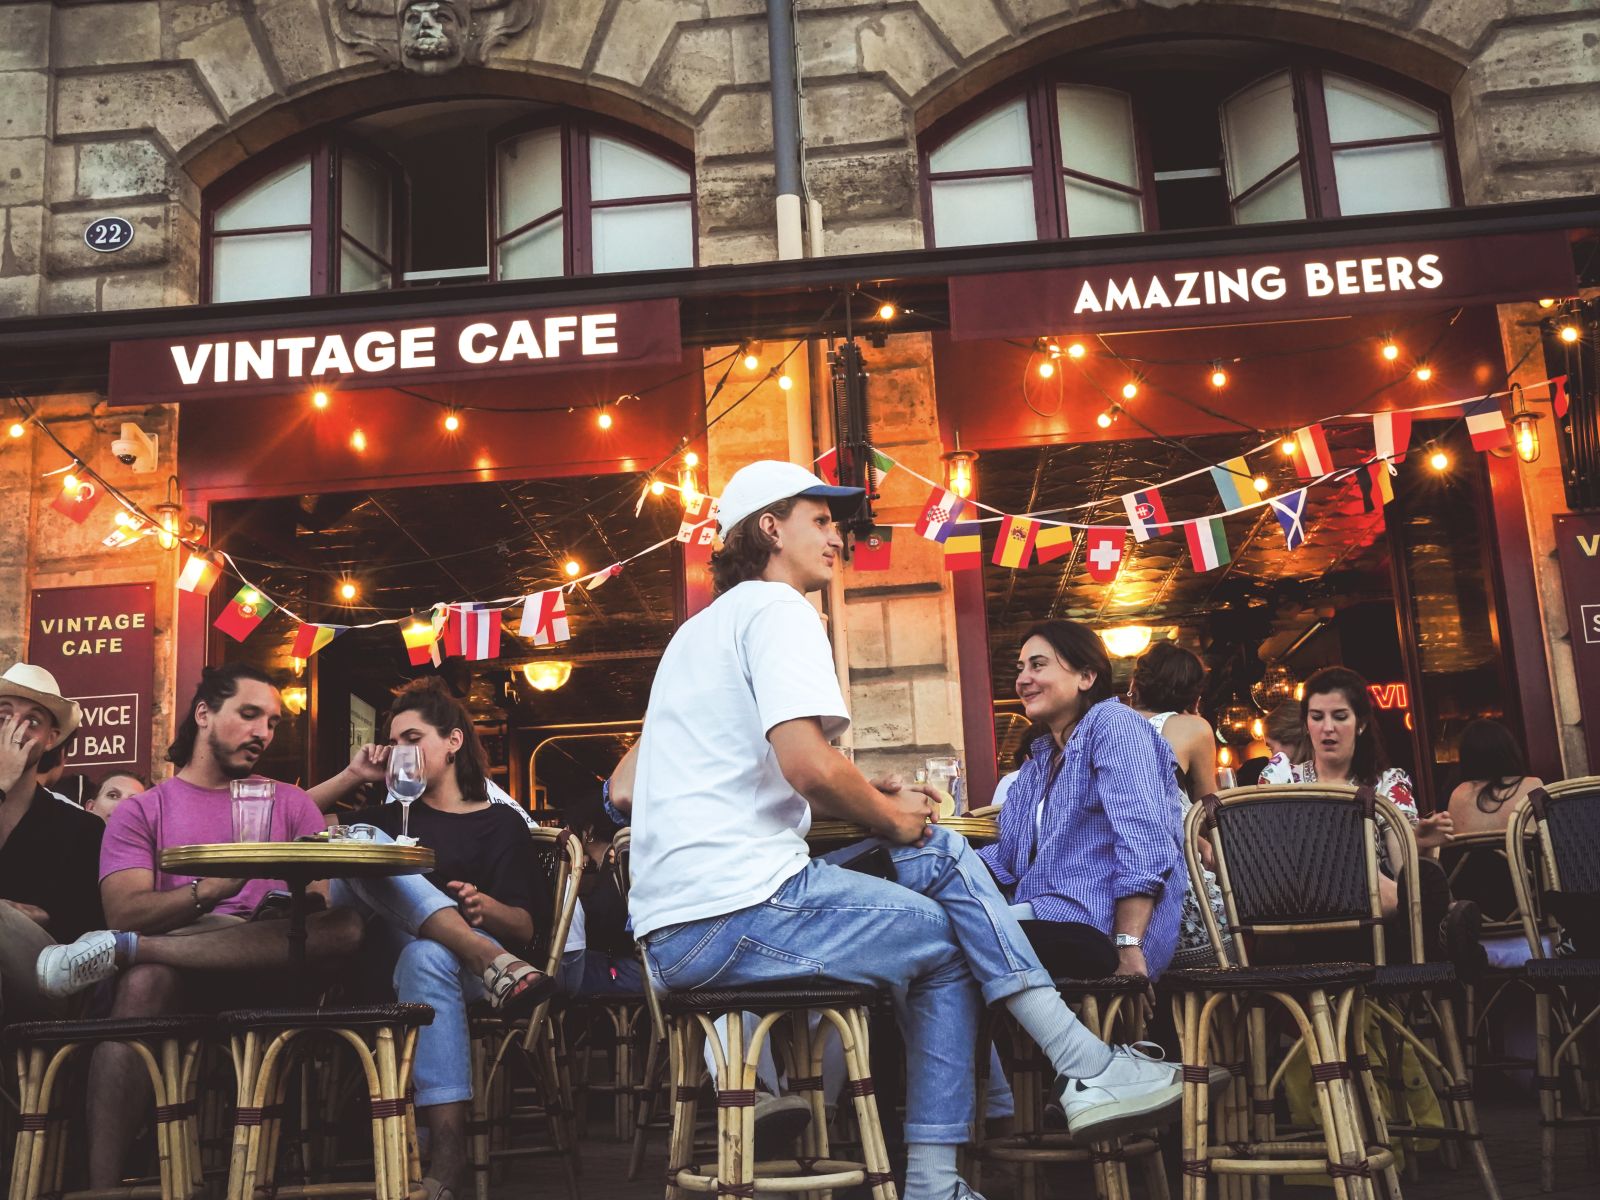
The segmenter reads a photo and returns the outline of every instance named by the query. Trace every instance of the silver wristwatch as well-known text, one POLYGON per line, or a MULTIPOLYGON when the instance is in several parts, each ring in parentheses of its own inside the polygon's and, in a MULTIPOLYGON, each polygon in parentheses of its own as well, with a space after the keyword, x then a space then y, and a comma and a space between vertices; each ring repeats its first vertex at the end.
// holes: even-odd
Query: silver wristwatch
POLYGON ((1140 936, 1123 933, 1116 933, 1113 939, 1115 947, 1119 949, 1128 948, 1142 948, 1142 940, 1140 936))

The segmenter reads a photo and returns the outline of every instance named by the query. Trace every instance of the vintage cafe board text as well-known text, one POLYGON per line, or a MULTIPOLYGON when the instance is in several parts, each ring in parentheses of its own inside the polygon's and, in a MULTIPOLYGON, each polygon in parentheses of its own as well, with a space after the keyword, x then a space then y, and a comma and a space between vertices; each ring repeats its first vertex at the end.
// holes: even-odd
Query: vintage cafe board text
POLYGON ((1345 247, 1188 260, 1163 260, 957 277, 950 279, 952 330, 958 340, 1328 317, 1422 305, 1441 306, 1570 295, 1576 284, 1572 256, 1564 234, 1551 232, 1345 247))
POLYGON ((241 332, 178 340, 150 339, 112 345, 109 397, 116 404, 291 391, 322 384, 341 388, 403 386, 434 380, 457 380, 621 364, 677 363, 682 355, 677 300, 654 300, 561 309, 521 310, 376 323, 241 332))
POLYGON ((68 770, 83 770, 97 777, 112 769, 130 770, 147 776, 150 769, 155 660, 154 649, 153 584, 145 583, 39 589, 32 596, 27 661, 51 671, 66 697, 77 700, 84 711, 81 727, 66 745, 64 761, 68 770))

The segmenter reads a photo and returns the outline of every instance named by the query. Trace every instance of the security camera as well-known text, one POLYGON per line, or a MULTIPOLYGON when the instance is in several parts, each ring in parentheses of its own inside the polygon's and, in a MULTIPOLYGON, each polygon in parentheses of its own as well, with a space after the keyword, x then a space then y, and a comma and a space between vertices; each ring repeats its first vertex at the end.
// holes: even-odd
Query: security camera
POLYGON ((112 453, 117 460, 137 473, 153 472, 157 467, 159 440, 158 436, 150 434, 134 423, 122 423, 119 437, 112 441, 112 453))

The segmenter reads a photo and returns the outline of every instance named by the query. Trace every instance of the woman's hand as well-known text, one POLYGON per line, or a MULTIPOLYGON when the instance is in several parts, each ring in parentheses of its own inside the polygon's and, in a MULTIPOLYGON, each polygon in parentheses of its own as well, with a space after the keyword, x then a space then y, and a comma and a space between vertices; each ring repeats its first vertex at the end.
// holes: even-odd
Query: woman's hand
POLYGON ((482 927, 486 915, 494 902, 492 898, 468 882, 452 881, 446 884, 447 891, 456 898, 463 918, 470 926, 477 928, 482 927))
POLYGON ((1426 851, 1435 851, 1452 840, 1454 831, 1453 819, 1446 810, 1419 819, 1414 828, 1416 840, 1419 850, 1426 851))

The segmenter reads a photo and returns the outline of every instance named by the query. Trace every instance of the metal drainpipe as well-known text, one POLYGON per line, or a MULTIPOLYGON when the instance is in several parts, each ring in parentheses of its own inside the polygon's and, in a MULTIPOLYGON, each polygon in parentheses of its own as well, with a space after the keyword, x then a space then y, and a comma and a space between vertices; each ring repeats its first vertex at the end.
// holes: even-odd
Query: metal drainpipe
POLYGON ((792 0, 768 0, 769 67, 776 185, 776 222, 779 260, 796 259, 804 256, 800 140, 799 81, 792 0))

